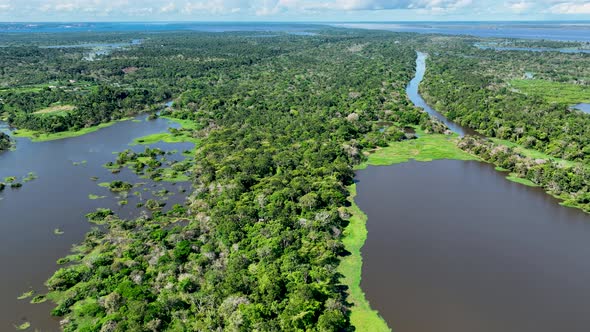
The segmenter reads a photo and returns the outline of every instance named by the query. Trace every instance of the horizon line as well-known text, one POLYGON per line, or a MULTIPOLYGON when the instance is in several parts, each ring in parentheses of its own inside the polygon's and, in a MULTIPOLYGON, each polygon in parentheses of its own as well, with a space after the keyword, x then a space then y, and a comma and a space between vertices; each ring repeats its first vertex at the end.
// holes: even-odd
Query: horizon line
POLYGON ((42 23, 69 23, 73 24, 94 23, 316 23, 403 23, 517 23, 553 22, 584 23, 590 23, 590 19, 585 20, 575 19, 531 19, 529 20, 393 20, 389 21, 377 20, 373 21, 363 20, 332 20, 328 21, 318 20, 177 20, 173 21, 167 20, 124 20, 102 21, 64 21, 60 20, 52 21, 0 21, 0 24, 19 24, 42 23))

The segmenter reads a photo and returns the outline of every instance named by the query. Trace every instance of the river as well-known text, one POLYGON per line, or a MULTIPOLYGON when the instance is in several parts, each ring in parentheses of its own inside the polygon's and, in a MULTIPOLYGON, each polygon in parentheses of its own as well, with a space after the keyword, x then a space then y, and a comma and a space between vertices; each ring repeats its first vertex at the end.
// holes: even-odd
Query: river
MULTIPOLYGON (((147 122, 144 115, 139 120, 119 122, 110 127, 79 137, 36 143, 24 138, 17 138, 17 150, 0 153, 0 180, 12 175, 22 179, 29 172, 35 172, 39 178, 25 184, 21 189, 5 189, 0 195, 0 262, 2 269, 0 284, 0 331, 13 331, 15 325, 30 321, 32 330, 59 331, 58 319, 49 316, 53 306, 50 302, 34 305, 29 303, 30 299, 17 300, 18 296, 30 289, 45 293, 44 283, 58 267, 55 260, 68 254, 72 244, 81 242, 91 226, 85 219, 84 214, 101 207, 113 209, 120 217, 128 218, 139 215, 140 209, 135 207, 139 198, 132 195, 128 196, 129 205, 118 206, 119 199, 110 193, 108 189, 99 187, 97 183, 118 179, 134 183, 145 182, 146 191, 140 190, 144 200, 152 197, 151 191, 166 189, 175 194, 170 196, 167 202, 168 207, 184 201, 184 195, 179 193, 180 188, 189 189, 190 184, 174 184, 140 179, 127 169, 116 175, 101 166, 117 157, 112 153, 130 148, 136 151, 144 150, 144 146, 127 146, 134 138, 165 131, 173 125, 163 118, 147 122), (107 196, 102 199, 90 200, 88 194, 107 196), (53 234, 56 228, 64 231, 63 235, 53 234), (98 177, 97 182, 90 179, 94 176, 98 177)), ((192 144, 173 144, 159 143, 151 146, 169 150, 174 149, 181 151, 192 148, 192 144)), ((182 154, 166 157, 169 159, 182 159, 182 154)), ((4 124, 0 130, 8 131, 4 124)))
MULTIPOLYGON (((448 332, 466 331, 483 332, 552 332, 556 331, 585 332, 590 325, 590 260, 590 216, 579 210, 560 206, 557 200, 537 188, 529 187, 505 180, 506 174, 496 171, 492 165, 474 161, 441 160, 427 163, 413 162, 383 167, 372 167, 356 172, 357 204, 367 215, 368 238, 362 250, 363 262, 361 286, 372 307, 378 311, 395 332, 429 331, 448 332)), ((456 133, 464 136, 466 129, 450 122, 426 104, 417 91, 424 74, 424 54, 418 53, 416 77, 408 88, 408 95, 417 105, 444 122, 456 133)))
POLYGON ((426 70, 426 64, 427 54, 421 52, 417 52, 416 68, 415 77, 410 82, 406 90, 408 96, 415 106, 419 107, 435 118, 444 123, 451 131, 460 135, 460 136, 471 135, 478 135, 475 131, 469 128, 460 125, 448 119, 443 115, 428 105, 419 93, 419 86, 424 78, 426 70))

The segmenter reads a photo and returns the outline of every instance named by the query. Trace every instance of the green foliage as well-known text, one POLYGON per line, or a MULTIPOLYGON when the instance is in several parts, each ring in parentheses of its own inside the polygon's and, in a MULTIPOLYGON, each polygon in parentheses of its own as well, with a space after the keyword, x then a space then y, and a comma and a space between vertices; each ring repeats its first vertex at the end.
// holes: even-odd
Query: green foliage
POLYGON ((96 212, 88 217, 102 221, 104 232, 96 230, 88 234, 79 250, 81 257, 56 273, 48 283, 52 290, 48 296, 58 302, 53 314, 68 317, 65 331, 89 328, 118 330, 224 330, 343 331, 352 330, 350 319, 351 307, 338 267, 345 252, 341 233, 348 222, 340 215, 348 198, 347 186, 353 182, 353 167, 365 160, 364 151, 409 138, 400 128, 410 125, 432 127, 432 122, 410 104, 404 95, 404 88, 413 75, 415 52, 409 44, 411 36, 396 35, 402 44, 393 44, 389 33, 362 31, 355 32, 326 29, 321 37, 282 36, 270 39, 255 39, 235 34, 194 34, 155 40, 171 47, 155 48, 146 43, 140 53, 154 66, 136 72, 148 75, 155 73, 183 88, 173 107, 161 113, 182 124, 182 129, 169 129, 169 135, 198 139, 198 146, 182 161, 166 160, 163 150, 147 148, 142 152, 123 151, 107 167, 119 169, 126 167, 143 176, 160 179, 176 172, 193 180, 191 193, 186 206, 175 206, 167 212, 161 209, 163 203, 152 199, 145 202, 146 208, 155 210, 153 216, 126 221, 111 217, 111 213, 96 212), (174 61, 160 60, 159 54, 170 56, 174 61))
MULTIPOLYGON (((13 144, 12 140, 11 140, 10 136, 2 132, 0 132, 0 151, 7 150, 11 148, 13 144)), ((1 111, 1 107, 0 109, 1 111)))
POLYGON ((513 80, 509 83, 517 89, 526 94, 543 98, 549 102, 570 105, 572 105, 584 102, 590 102, 590 86, 568 83, 556 82, 541 80, 513 80))
POLYGON ((562 162, 544 159, 535 159, 520 153, 518 149, 504 145, 474 137, 465 137, 459 143, 459 147, 464 150, 476 155, 485 161, 495 164, 502 169, 511 173, 507 178, 512 181, 529 186, 536 186, 543 187, 548 193, 564 200, 565 205, 579 208, 590 213, 590 193, 587 181, 590 174, 590 167, 582 163, 576 163, 565 167, 562 162))
POLYGON ((113 211, 109 209, 97 209, 97 211, 90 213, 86 214, 86 217, 89 221, 94 222, 98 222, 103 221, 108 217, 114 215, 113 211))
POLYGON ((442 52, 437 42, 431 42, 432 51, 428 61, 426 77, 421 87, 424 98, 439 111, 446 115, 449 119, 476 130, 485 136, 510 141, 528 149, 536 150, 552 157, 573 161, 590 162, 590 116, 571 110, 572 104, 589 99, 590 66, 590 57, 582 54, 565 54, 557 52, 544 52, 533 55, 527 52, 498 52, 489 50, 485 51, 473 48, 470 41, 460 40, 456 43, 449 43, 442 52), (531 80, 514 80, 532 68, 539 74, 539 79, 531 80))

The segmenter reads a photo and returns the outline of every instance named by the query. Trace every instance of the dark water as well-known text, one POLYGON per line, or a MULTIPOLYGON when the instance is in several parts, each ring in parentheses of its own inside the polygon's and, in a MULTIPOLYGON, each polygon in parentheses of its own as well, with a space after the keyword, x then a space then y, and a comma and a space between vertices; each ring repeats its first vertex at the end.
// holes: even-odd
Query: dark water
POLYGON ((408 96, 415 106, 419 107, 425 110, 428 114, 444 123, 452 131, 462 136, 467 134, 474 135, 476 134, 474 130, 462 126, 449 120, 441 114, 429 106, 419 93, 419 86, 424 77, 426 69, 426 60, 427 56, 425 53, 417 52, 416 70, 416 74, 407 87, 406 92, 408 96))
POLYGON ((585 113, 590 113, 590 104, 586 103, 580 103, 582 104, 575 105, 574 108, 580 110, 585 113))
POLYGON ((379 311, 395 332, 460 332, 464 331, 483 332, 588 332, 590 325, 590 217, 579 210, 559 206, 556 200, 537 188, 531 188, 508 181, 490 165, 484 163, 445 160, 426 163, 413 162, 387 167, 370 167, 357 173, 358 205, 368 216, 368 239, 362 250, 363 259, 362 286, 372 307, 379 311))
MULTIPOLYGON (((189 184, 156 183, 139 178, 127 169, 115 176, 101 166, 117 157, 112 152, 126 150, 133 138, 164 131, 171 126, 165 118, 152 121, 133 122, 126 121, 84 136, 35 144, 27 139, 17 139, 17 150, 0 153, 0 179, 9 176, 23 177, 29 172, 35 172, 39 178, 24 184, 23 188, 15 190, 7 189, 0 194, 0 264, 2 271, 0 278, 0 331, 14 331, 14 325, 28 320, 32 325, 31 330, 58 331, 58 320, 49 316, 52 305, 48 303, 33 305, 29 303, 30 299, 17 300, 18 296, 31 288, 40 293, 45 293, 44 282, 57 269, 56 260, 68 254, 72 244, 80 242, 91 226, 84 218, 84 214, 100 207, 111 208, 123 218, 138 216, 141 210, 134 206, 140 199, 130 194, 128 206, 119 207, 117 203, 121 198, 114 197, 108 189, 99 187, 98 183, 119 179, 133 183, 146 182, 144 186, 134 189, 141 192, 144 200, 152 197, 151 191, 165 188, 174 193, 167 201, 167 207, 184 201, 183 195, 179 193, 179 187, 190 188, 189 184), (104 195, 108 198, 94 200, 88 199, 89 194, 104 195), (53 234, 55 228, 65 231, 63 235, 53 234), (97 182, 90 180, 92 176, 100 177, 97 182), (72 163, 83 161, 88 162, 77 166, 72 163)), ((152 146, 170 150, 175 149, 181 151, 192 148, 192 144, 170 144, 160 143, 152 146)), ((182 159, 181 155, 166 157, 170 159, 182 159)), ((131 147, 137 151, 143 150, 144 146, 131 147)))
POLYGON ((466 35, 482 37, 530 39, 538 39, 568 41, 590 41, 590 22, 586 21, 574 22, 555 22, 548 21, 544 22, 417 22, 413 23, 403 22, 398 23, 394 22, 377 22, 347 23, 333 24, 337 26, 344 27, 385 30, 400 32, 433 33, 451 35, 466 35))

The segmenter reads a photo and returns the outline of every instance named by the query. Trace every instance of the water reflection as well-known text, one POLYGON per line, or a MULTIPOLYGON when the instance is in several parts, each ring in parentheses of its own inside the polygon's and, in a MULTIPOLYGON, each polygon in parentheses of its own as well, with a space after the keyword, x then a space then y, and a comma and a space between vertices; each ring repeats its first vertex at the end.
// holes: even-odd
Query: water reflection
MULTIPOLYGON (((0 286, 0 291, 3 295, 0 300, 0 331, 14 331, 13 324, 30 321, 34 330, 55 331, 59 330, 57 319, 50 317, 51 303, 32 305, 26 300, 16 300, 21 293, 31 288, 45 293, 43 282, 57 269, 56 260, 68 254, 72 243, 79 243, 91 225, 84 219, 84 214, 100 207, 110 208, 124 218, 136 216, 141 211, 135 206, 139 198, 130 194, 127 198, 130 204, 123 206, 118 205, 119 198, 115 197, 105 188, 98 187, 97 182, 107 182, 118 179, 133 183, 146 182, 144 186, 138 188, 144 200, 152 196, 151 191, 166 189, 173 193, 167 200, 167 207, 184 202, 184 196, 179 192, 181 186, 189 190, 190 184, 155 183, 145 179, 140 179, 127 169, 116 175, 101 166, 115 159, 113 152, 131 148, 136 151, 143 151, 143 146, 128 147, 128 143, 137 137, 164 131, 171 125, 165 118, 147 122, 143 116, 141 122, 125 121, 80 137, 33 144, 29 139, 17 138, 17 150, 0 153, 0 179, 9 176, 23 177, 29 172, 36 172, 38 179, 25 184, 23 188, 16 190, 7 189, 0 194, 0 262, 3 271, 0 286), (104 199, 90 200, 88 194, 105 195, 104 199), (65 231, 63 235, 52 234, 55 228, 65 231), (99 178, 96 182, 90 179, 95 176, 99 178)), ((177 148, 180 152, 191 148, 193 144, 171 144, 159 143, 152 146, 169 150, 177 148)), ((184 158, 179 156, 166 156, 169 160, 184 158)), ((4 131, 9 129, 3 124, 4 131)))
POLYGON ((362 250, 364 260, 362 286, 371 304, 396 331, 469 331, 488 332, 506 331, 521 332, 586 331, 590 325, 590 287, 587 282, 590 275, 590 217, 579 210, 559 206, 557 200, 540 190, 510 182, 490 165, 476 162, 446 160, 427 163, 412 162, 388 167, 371 167, 357 173, 358 206, 368 215, 368 240, 362 250))

